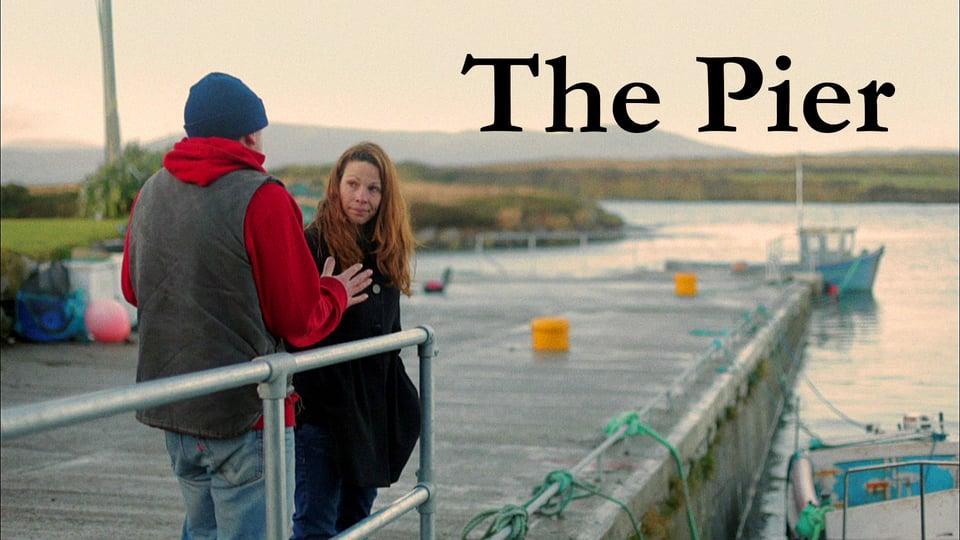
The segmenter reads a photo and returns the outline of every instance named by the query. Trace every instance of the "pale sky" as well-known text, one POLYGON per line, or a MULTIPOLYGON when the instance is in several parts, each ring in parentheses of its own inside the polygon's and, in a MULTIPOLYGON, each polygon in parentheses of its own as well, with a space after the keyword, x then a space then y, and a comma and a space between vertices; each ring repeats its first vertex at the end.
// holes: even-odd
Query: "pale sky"
MULTIPOLYGON (((541 132, 552 123, 553 69, 543 62, 562 55, 567 57, 567 85, 587 81, 600 88, 602 121, 612 125, 611 104, 619 87, 638 81, 656 88, 662 103, 630 105, 629 114, 639 122, 661 121, 656 129, 753 152, 780 153, 912 148, 957 149, 960 144, 958 29, 960 13, 956 0, 810 2, 390 2, 114 0, 113 15, 116 75, 122 139, 146 141, 182 133, 182 108, 190 85, 210 71, 224 71, 240 77, 263 98, 271 122, 407 131, 476 131, 493 121, 493 76, 491 68, 477 67, 464 76, 460 72, 467 52, 479 57, 541 57, 539 78, 514 68, 512 91, 512 120, 526 131, 541 132), (763 89, 750 101, 726 101, 726 122, 737 127, 736 133, 697 133, 707 121, 707 81, 705 65, 696 61, 697 56, 745 56, 757 62, 764 73, 763 89), (813 85, 827 81, 841 84, 851 96, 851 105, 821 104, 823 118, 834 123, 848 118, 852 123, 837 134, 818 134, 805 124, 802 111, 803 96, 813 85), (895 84, 895 96, 878 101, 879 124, 890 129, 885 133, 857 133, 863 121, 863 98, 856 91, 874 80, 895 84), (799 133, 768 133, 766 127, 775 124, 775 95, 767 89, 789 78, 791 89, 791 122, 799 133), (792 68, 782 72, 773 64, 780 53, 792 58, 792 68)), ((0 144, 40 140, 102 144, 104 131, 100 44, 95 1, 5 0, 0 5, 2 70, 0 144)), ((585 100, 580 91, 567 98, 568 124, 577 128, 584 124, 585 100)), ((733 89, 743 81, 735 68, 727 69, 727 84, 733 89)))

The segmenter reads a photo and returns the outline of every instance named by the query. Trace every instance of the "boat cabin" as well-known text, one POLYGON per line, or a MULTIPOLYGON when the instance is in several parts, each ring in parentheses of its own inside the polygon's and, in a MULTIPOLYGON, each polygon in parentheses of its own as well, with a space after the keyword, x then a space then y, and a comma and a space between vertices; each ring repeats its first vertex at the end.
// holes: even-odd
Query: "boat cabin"
POLYGON ((798 236, 800 244, 800 262, 802 268, 812 270, 819 265, 838 263, 854 257, 853 252, 855 241, 856 227, 803 227, 798 229, 798 236))

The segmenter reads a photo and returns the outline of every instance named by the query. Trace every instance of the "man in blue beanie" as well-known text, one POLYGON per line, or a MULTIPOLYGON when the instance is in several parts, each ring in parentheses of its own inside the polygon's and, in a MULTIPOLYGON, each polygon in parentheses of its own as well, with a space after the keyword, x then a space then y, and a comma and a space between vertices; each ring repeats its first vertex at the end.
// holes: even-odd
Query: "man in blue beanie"
MULTIPOLYGON (((345 309, 367 298, 360 292, 370 284, 370 271, 357 264, 334 277, 331 263, 319 277, 304 237, 301 210, 281 183, 263 169, 262 129, 269 125, 262 100, 241 80, 223 73, 210 73, 192 86, 183 112, 186 135, 164 158, 163 168, 146 181, 133 206, 125 243, 121 285, 126 299, 138 308, 139 332, 138 383, 245 362, 282 350, 285 342, 302 348, 319 341, 336 328, 345 309)), ((138 421, 164 431, 166 446, 185 501, 184 539, 264 538, 266 531, 262 444, 262 404, 253 385, 138 411, 138 421)), ((288 529, 293 503, 293 427, 296 393, 287 397, 286 473, 288 529)))

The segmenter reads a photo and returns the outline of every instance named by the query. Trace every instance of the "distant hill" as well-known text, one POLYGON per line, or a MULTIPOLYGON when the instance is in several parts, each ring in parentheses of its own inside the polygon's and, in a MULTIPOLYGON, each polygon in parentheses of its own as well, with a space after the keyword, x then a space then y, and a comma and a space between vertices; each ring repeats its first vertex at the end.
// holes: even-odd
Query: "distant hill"
MULTIPOLYGON (((607 133, 549 133, 531 130, 517 133, 482 133, 477 130, 457 133, 381 131, 284 124, 273 124, 265 131, 264 144, 268 156, 267 167, 276 168, 294 164, 314 164, 331 163, 350 145, 365 140, 377 142, 398 162, 417 162, 434 166, 463 166, 540 161, 593 159, 608 160, 643 160, 677 158, 711 158, 745 156, 743 152, 728 148, 700 143, 665 131, 655 131, 643 134, 631 134, 612 126, 607 133)), ((0 148, 0 182, 30 185, 75 183, 80 181, 103 161, 103 150, 96 147, 56 147, 9 145, 0 148)), ((171 136, 145 144, 148 148, 168 149, 180 136, 171 136)))
POLYGON ((0 184, 15 183, 25 185, 33 185, 77 183, 101 164, 104 158, 103 148, 88 146, 60 146, 48 147, 41 145, 34 146, 0 146, 0 184))
POLYGON ((276 125, 265 131, 265 145, 270 167, 307 163, 331 163, 349 146, 366 139, 382 145, 396 162, 411 161, 437 166, 465 166, 487 164, 576 159, 610 159, 641 160, 677 157, 727 157, 744 154, 733 149, 703 144, 681 136, 661 131, 639 135, 624 132, 618 128, 611 128, 605 133, 549 133, 538 131, 482 133, 478 130, 455 133, 429 132, 397 132, 325 128, 291 125, 276 125))

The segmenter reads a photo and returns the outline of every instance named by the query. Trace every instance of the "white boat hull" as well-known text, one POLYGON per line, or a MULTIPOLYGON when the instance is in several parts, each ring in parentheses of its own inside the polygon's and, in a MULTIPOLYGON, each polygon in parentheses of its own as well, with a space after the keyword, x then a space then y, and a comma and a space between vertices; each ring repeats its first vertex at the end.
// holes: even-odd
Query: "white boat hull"
POLYGON ((846 539, 874 540, 928 538, 960 538, 960 499, 957 467, 949 464, 960 462, 960 445, 956 442, 908 437, 904 439, 895 437, 872 439, 807 450, 794 456, 791 461, 786 514, 789 536, 793 539, 816 540, 802 536, 803 529, 799 528, 802 511, 809 505, 823 513, 823 539, 844 539, 844 500, 849 504, 846 513, 846 539), (938 465, 926 465, 925 490, 922 514, 921 509, 918 459, 938 465), (859 471, 862 467, 873 468, 891 465, 883 470, 859 471), (844 470, 858 471, 849 475, 848 484, 844 484, 844 470), (921 532, 921 515, 925 518, 921 532))

